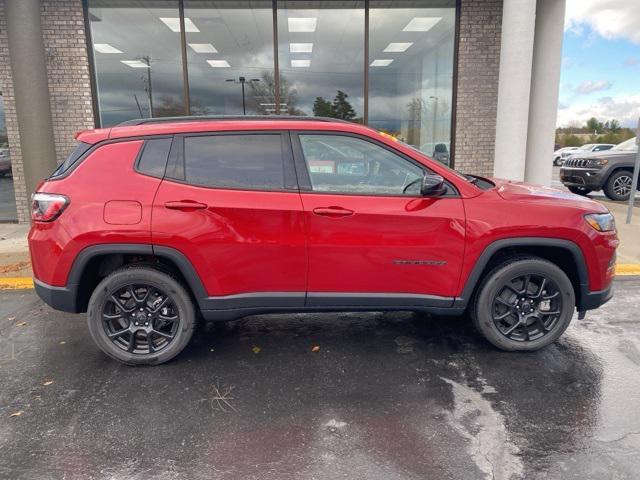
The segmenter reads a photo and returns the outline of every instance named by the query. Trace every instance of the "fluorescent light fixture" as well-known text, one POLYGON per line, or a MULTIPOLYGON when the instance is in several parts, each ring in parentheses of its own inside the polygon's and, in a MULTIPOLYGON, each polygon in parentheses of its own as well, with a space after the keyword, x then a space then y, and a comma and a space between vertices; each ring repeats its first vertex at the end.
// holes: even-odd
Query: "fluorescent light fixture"
POLYGON ((95 50, 96 51, 100 53, 113 54, 118 54, 123 53, 122 51, 118 49, 107 43, 97 43, 93 45, 95 50))
POLYGON ((413 46, 413 42, 400 42, 396 43, 391 43, 382 51, 387 52, 405 52, 412 44, 413 46))
POLYGON ((393 61, 393 59, 377 59, 370 63, 371 68, 372 67, 381 66, 386 66, 390 65, 393 61))
POLYGON ((302 68, 306 67, 310 67, 311 63, 311 60, 307 59, 292 59, 291 62, 291 67, 302 68))
POLYGON ((315 32, 317 25, 317 17, 302 17, 300 18, 288 18, 288 30, 293 33, 298 32, 315 32))
POLYGON ((207 60, 207 63, 213 68, 226 68, 230 67, 230 64, 226 61, 228 60, 207 60))
POLYGON ((412 32, 424 32, 428 31, 440 21, 443 17, 415 17, 404 27, 403 31, 412 32))
POLYGON ((289 51, 292 53, 311 53, 313 48, 313 43, 290 43, 289 47, 289 51))
POLYGON ((210 43, 189 43, 189 46, 197 53, 218 53, 218 50, 210 43))
MULTIPOLYGON (((160 17, 160 19, 171 31, 176 32, 180 32, 180 21, 179 17, 160 17)), ((195 25, 190 18, 186 17, 184 18, 185 28, 185 32, 201 32, 195 25)))
POLYGON ((150 66, 146 63, 142 61, 138 60, 121 60, 121 63, 133 68, 149 68, 150 66))

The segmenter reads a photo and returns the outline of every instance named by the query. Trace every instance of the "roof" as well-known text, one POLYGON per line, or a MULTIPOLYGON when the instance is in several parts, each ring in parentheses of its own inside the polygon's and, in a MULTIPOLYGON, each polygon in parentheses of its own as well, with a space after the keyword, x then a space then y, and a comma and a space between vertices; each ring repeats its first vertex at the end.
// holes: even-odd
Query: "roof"
POLYGON ((96 129, 79 132, 76 136, 76 140, 92 144, 109 139, 145 136, 152 135, 167 135, 179 133, 194 133, 214 131, 286 130, 292 129, 301 130, 333 130, 356 133, 371 132, 371 128, 344 120, 321 117, 258 116, 214 116, 186 117, 172 117, 131 120, 109 128, 96 129))

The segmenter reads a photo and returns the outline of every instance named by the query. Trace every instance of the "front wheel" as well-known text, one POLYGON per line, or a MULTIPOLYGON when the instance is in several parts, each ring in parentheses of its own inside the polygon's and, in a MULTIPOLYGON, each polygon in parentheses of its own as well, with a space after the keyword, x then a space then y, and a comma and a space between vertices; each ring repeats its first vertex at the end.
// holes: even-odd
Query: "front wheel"
POLYGON ((128 365, 158 364, 166 362, 181 352, 191 338, 195 322, 195 308, 189 295, 180 283, 169 275, 149 267, 132 267, 115 271, 100 282, 92 294, 88 308, 88 323, 91 336, 101 350, 109 356, 128 365))
POLYGON ((549 261, 535 257, 522 257, 508 261, 493 269, 484 279, 475 298, 471 312, 474 325, 490 343, 503 350, 512 351, 535 351, 556 341, 567 328, 572 318, 575 307, 575 293, 570 280, 561 269, 549 261))
POLYGON ((623 201, 628 200, 631 192, 632 184, 632 173, 626 170, 622 170, 614 173, 609 177, 605 185, 604 190, 605 194, 609 199, 617 201, 623 201))
POLYGON ((578 195, 585 196, 592 192, 593 191, 589 189, 584 187, 571 186, 568 186, 569 191, 573 193, 578 195))

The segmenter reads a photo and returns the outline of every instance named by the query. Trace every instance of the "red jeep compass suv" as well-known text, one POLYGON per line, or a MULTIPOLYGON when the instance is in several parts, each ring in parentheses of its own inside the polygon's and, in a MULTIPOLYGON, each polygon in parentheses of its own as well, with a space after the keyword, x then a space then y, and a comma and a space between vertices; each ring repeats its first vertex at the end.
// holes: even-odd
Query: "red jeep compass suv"
POLYGON ((613 218, 605 207, 588 199, 549 188, 459 174, 397 140, 360 125, 326 119, 256 117, 234 118, 180 118, 130 121, 112 128, 80 132, 78 148, 37 190, 33 197, 33 223, 29 238, 37 294, 53 308, 70 312, 87 312, 90 333, 103 352, 127 364, 159 364, 177 355, 190 340, 197 315, 217 321, 265 312, 407 310, 456 315, 468 311, 476 327, 493 345, 506 350, 534 350, 554 342, 566 329, 576 308, 580 316, 611 298, 617 240, 613 218))

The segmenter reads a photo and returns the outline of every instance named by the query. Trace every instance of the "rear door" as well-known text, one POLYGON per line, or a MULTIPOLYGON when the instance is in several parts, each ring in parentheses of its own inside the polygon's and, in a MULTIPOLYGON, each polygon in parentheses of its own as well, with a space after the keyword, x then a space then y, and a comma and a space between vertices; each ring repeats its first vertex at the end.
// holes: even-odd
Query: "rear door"
POLYGON ((305 303, 306 260, 303 212, 295 176, 288 132, 262 131, 257 132, 230 132, 177 136, 172 147, 170 166, 155 198, 152 224, 154 245, 172 247, 186 256, 200 277, 209 297, 208 308, 227 308, 276 305, 301 306, 305 303))
POLYGON ((424 166, 385 145, 364 137, 330 132, 296 132, 292 136, 308 235, 309 264, 307 306, 335 305, 356 306, 390 305, 449 306, 455 295, 461 269, 464 250, 465 220, 462 200, 451 185, 445 197, 424 199, 419 193, 421 179, 426 170, 424 166))

